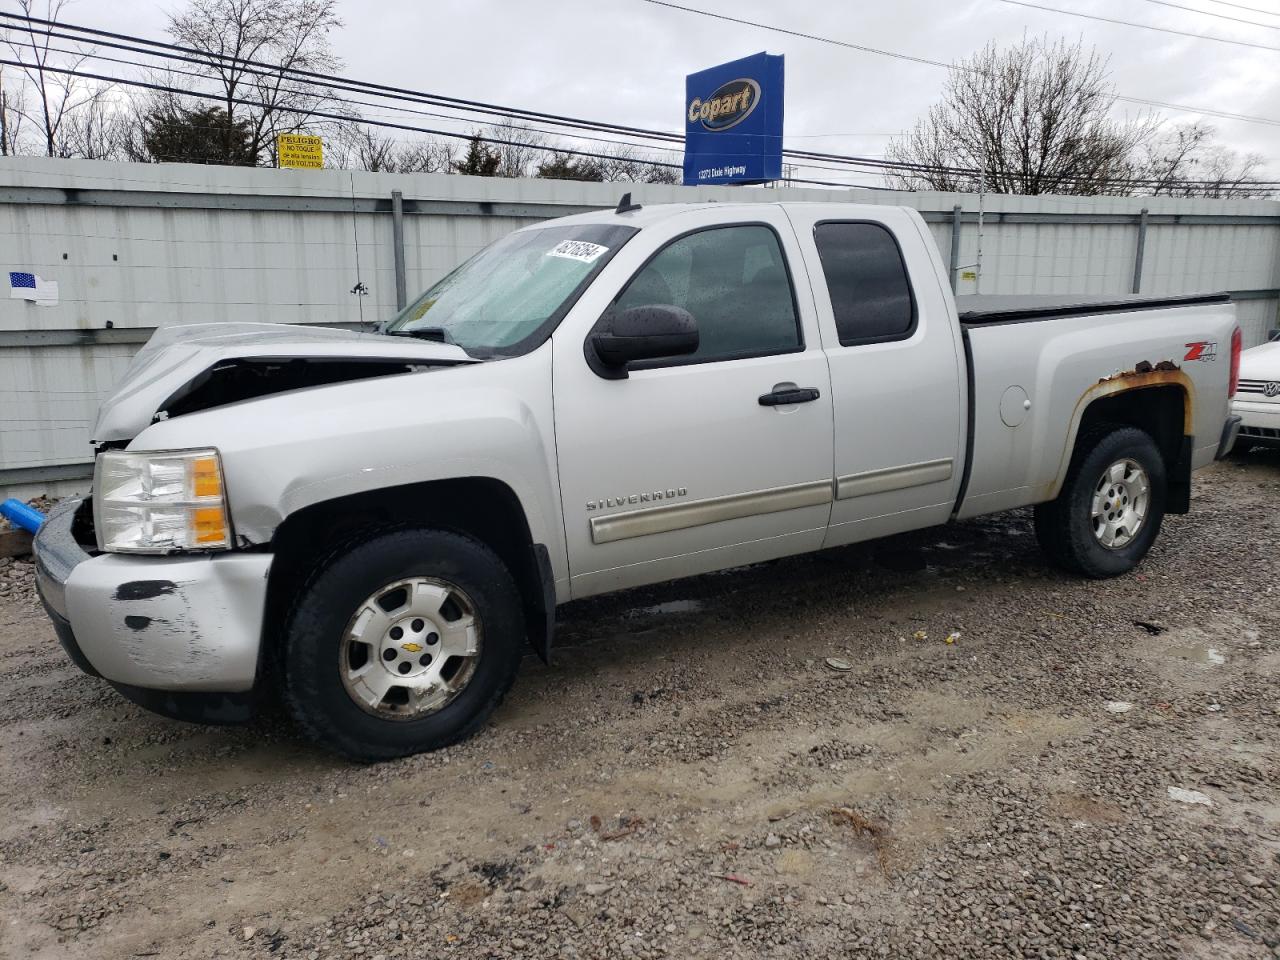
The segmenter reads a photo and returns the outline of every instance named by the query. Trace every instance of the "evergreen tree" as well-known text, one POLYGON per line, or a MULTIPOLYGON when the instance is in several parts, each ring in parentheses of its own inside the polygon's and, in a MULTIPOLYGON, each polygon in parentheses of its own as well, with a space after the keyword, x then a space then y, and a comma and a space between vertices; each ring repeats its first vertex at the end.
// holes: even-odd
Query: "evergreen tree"
POLYGON ((143 119, 142 143, 151 162, 181 162, 252 166, 256 165, 256 153, 251 144, 252 136, 248 120, 232 121, 221 106, 193 110, 171 105, 160 105, 143 119))
POLYGON ((480 138, 480 134, 476 134, 469 140, 467 152, 462 159, 453 163, 454 172, 466 175, 492 177, 497 175, 501 159, 499 153, 489 148, 480 138))

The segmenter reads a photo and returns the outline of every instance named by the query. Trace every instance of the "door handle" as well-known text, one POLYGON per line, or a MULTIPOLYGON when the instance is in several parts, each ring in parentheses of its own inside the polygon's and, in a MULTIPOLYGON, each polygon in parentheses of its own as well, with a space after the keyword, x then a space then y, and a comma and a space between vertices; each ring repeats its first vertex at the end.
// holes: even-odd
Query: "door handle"
POLYGON ((759 396, 758 403, 762 406, 777 406, 811 402, 820 398, 820 391, 814 388, 788 387, 790 388, 775 388, 772 392, 759 396))

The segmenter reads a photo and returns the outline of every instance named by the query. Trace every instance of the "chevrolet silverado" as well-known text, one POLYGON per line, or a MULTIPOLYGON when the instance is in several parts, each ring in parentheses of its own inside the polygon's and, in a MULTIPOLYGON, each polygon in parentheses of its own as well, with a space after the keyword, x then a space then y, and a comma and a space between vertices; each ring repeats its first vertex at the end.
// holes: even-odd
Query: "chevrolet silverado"
POLYGON ((36 538, 38 588, 61 641, 75 663, 141 704, 172 717, 214 722, 244 719, 262 697, 281 694, 304 731, 345 755, 369 761, 442 747, 476 731, 511 687, 526 645, 548 656, 558 603, 1034 504, 1037 537, 1050 561, 1089 578, 1123 574, 1142 561, 1167 514, 1189 509, 1191 474, 1231 447, 1238 422, 1229 412, 1241 337, 1226 296, 981 304, 958 311, 939 252, 920 216, 911 209, 841 203, 725 203, 640 207, 625 198, 618 208, 523 227, 474 256, 373 332, 248 323, 167 326, 155 332, 103 406, 92 436, 98 454, 91 497, 60 503, 36 538))

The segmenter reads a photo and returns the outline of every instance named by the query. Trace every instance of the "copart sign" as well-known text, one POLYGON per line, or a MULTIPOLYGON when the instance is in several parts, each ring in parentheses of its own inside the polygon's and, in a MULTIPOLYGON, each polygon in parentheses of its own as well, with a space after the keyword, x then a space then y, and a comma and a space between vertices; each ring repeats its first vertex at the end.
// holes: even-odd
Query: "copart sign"
POLYGON ((759 183, 782 178, 783 93, 783 57, 761 53, 689 75, 686 80, 684 181, 685 185, 744 183, 759 183))

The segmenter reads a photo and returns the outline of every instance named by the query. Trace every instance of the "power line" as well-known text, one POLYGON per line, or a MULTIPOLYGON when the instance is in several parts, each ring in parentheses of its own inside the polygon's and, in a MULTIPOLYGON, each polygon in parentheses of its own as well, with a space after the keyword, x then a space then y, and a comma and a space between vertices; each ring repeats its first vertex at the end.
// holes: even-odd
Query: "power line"
MULTIPOLYGON (((100 36, 132 41, 172 52, 158 52, 101 40, 90 41, 146 56, 206 64, 211 60, 231 61, 236 68, 245 72, 257 74, 268 72, 273 76, 298 75, 317 85, 346 91, 370 88, 375 95, 384 99, 409 100, 413 102, 444 100, 451 109, 469 110, 473 108, 453 104, 477 103, 485 109, 479 112, 498 113, 509 118, 515 115, 544 118, 555 125, 564 124, 574 128, 608 132, 631 131, 642 137, 659 138, 667 142, 684 139, 680 135, 619 124, 601 123, 527 110, 412 91, 392 94, 380 91, 402 89, 324 74, 293 70, 274 65, 202 52, 175 45, 111 32, 0 12, 0 16, 45 25, 40 34, 82 42, 79 38, 56 33, 52 27, 68 28, 100 36)), ((862 167, 877 171, 906 171, 910 173, 942 173, 971 176, 982 173, 977 169, 897 162, 838 154, 789 149, 783 152, 792 160, 792 166, 838 172, 856 175, 859 171, 850 168, 862 167), (813 160, 841 164, 837 169, 803 161, 813 160)), ((196 96, 203 99, 226 103, 225 95, 198 93, 157 84, 55 68, 51 71, 116 83, 196 96)), ((506 140, 496 137, 480 137, 481 142, 516 146, 598 159, 617 159, 591 152, 506 140)), ((365 120, 366 125, 434 134, 459 139, 470 139, 470 135, 396 123, 365 120)), ((360 122, 358 117, 292 108, 288 112, 347 122, 360 122)), ((1114 186, 1158 186, 1160 181, 1129 178, 1107 181, 1114 186)), ((1065 175, 1057 178, 1057 183, 1088 182, 1093 178, 1076 175, 1065 175)), ((332 98, 340 102, 348 102, 388 109, 408 110, 409 108, 332 98)), ((637 162, 678 170, 678 165, 636 158, 637 162)), ((652 146, 616 141, 602 141, 649 149, 660 149, 652 146)), ((264 107, 268 105, 246 100, 232 100, 246 105, 264 107)), ((831 186, 846 186, 825 181, 802 181, 831 186)), ((576 133, 558 135, 587 139, 595 139, 576 133)), ((440 118, 461 121, 465 118, 434 114, 440 118)), ((133 61, 117 61, 132 66, 144 66, 133 61)), ((1205 181, 1204 186, 1218 185, 1205 181)), ((20 62, 8 61, 21 66, 20 62)), ((429 113, 409 110, 415 113, 429 113)))
POLYGON ((1273 16, 1280 17, 1280 13, 1268 10, 1243 5, 1231 2, 1227 2, 1227 0, 1208 0, 1208 2, 1214 2, 1226 6, 1262 14, 1273 16))
MULTIPOLYGON (((616 159, 608 155, 549 145, 539 145, 489 136, 463 133, 416 126, 384 120, 358 120, 369 126, 435 135, 464 140, 476 139, 484 143, 524 147, 529 149, 604 160, 616 159)), ((228 102, 224 95, 183 89, 147 81, 117 77, 69 68, 49 66, 45 69, 53 73, 182 95, 220 103, 228 102)), ((912 173, 946 173, 956 175, 974 175, 982 172, 976 169, 876 160, 868 158, 846 158, 839 155, 828 155, 833 159, 881 170, 906 171, 912 173)), ((323 110, 278 105, 274 108, 283 113, 300 114, 310 118, 351 122, 352 117, 323 110)), ((1105 181, 1112 186, 1159 186, 1165 181, 1152 179, 1118 178, 1105 181)), ((848 183, 791 178, 791 182, 815 185, 849 187, 848 183)), ((269 106, 263 102, 234 96, 230 101, 237 105, 262 108, 269 106)), ((1226 191, 1280 185, 1280 181, 1253 181, 1246 187, 1223 187, 1226 191)), ((637 159, 638 164, 680 170, 680 165, 653 160, 637 159)), ((1223 186, 1213 181, 1178 181, 1185 186, 1223 186)), ((21 61, 0 58, 0 64, 21 67, 33 66, 21 61)), ((1089 179, 1076 176, 1058 177, 1060 183, 1089 179)), ((860 171, 845 168, 838 171, 854 175, 860 171)), ((817 167, 813 164, 792 164, 796 166, 817 167)), ((869 190, 876 187, 858 185, 869 190)), ((823 154, 812 154, 819 159, 823 154)))
MULTIPOLYGON (((683 134, 552 114, 501 105, 444 96, 281 66, 254 60, 207 52, 175 44, 30 16, 0 11, 0 17, 40 25, 39 35, 77 42, 87 42, 146 56, 204 65, 214 62, 230 66, 240 72, 258 76, 278 76, 286 74, 303 79, 312 84, 346 92, 365 92, 387 99, 409 100, 508 118, 527 118, 576 129, 629 134, 683 145, 683 134), (93 40, 83 40, 66 30, 89 34, 93 40), (125 41, 157 48, 152 50, 116 41, 125 41)), ((330 96, 333 101, 396 110, 468 123, 468 118, 437 114, 388 104, 376 104, 330 96)), ((539 130, 539 132, 651 150, 672 150, 652 145, 604 139, 560 131, 539 130)), ((96 55, 97 58, 139 67, 144 64, 96 55)), ((830 170, 834 169, 794 161, 793 166, 830 170)), ((490 126, 520 129, 517 125, 487 121, 490 126)), ((819 159, 839 162, 847 158, 823 154, 819 159)), ((165 65, 164 69, 179 73, 190 73, 165 65)), ((34 37, 36 30, 28 26, 23 29, 34 37)), ((818 181, 805 181, 825 185, 839 185, 818 181)), ((115 78, 114 82, 127 83, 122 78, 115 78)))
POLYGON ((1223 14, 1202 10, 1163 0, 1144 0, 1147 2, 1158 5, 1191 12, 1198 14, 1243 24, 1276 30, 1280 30, 1280 26, 1259 23, 1254 21, 1223 14))
MULTIPOLYGON (((97 80, 101 82, 131 86, 221 103, 230 102, 237 105, 271 109, 285 113, 299 114, 319 119, 346 122, 362 122, 368 125, 421 133, 492 144, 525 147, 596 159, 613 160, 609 155, 571 149, 537 145, 494 137, 414 126, 383 120, 365 120, 327 111, 281 105, 270 105, 259 101, 238 97, 228 98, 224 95, 184 89, 142 80, 117 77, 68 68, 45 66, 45 71, 79 78, 97 80)), ((36 65, 0 57, 0 64, 34 69, 36 65)), ((680 170, 680 165, 653 160, 638 160, 644 164, 680 170)))
MULTIPOLYGON (((465 140, 476 140, 483 143, 519 147, 545 152, 609 161, 618 159, 610 155, 553 145, 534 144, 478 134, 470 134, 415 126, 383 120, 364 120, 322 110, 274 105, 273 109, 285 113, 300 114, 310 118, 348 122, 359 122, 365 125, 465 140)), ((221 103, 229 102, 224 95, 184 89, 142 80, 117 77, 63 67, 45 66, 46 72, 109 83, 131 86, 221 103)), ((808 185, 879 190, 884 187, 801 178, 788 178, 791 183, 808 185)), ((679 170, 682 165, 641 158, 627 158, 645 166, 679 170)), ((237 105, 264 108, 272 105, 240 97, 234 97, 229 101, 237 105)), ((34 64, 0 57, 0 64, 24 68, 35 68, 34 64)), ((857 170, 840 170, 847 174, 858 174, 857 170)), ((794 166, 814 166, 800 164, 794 166)))
MULTIPOLYGON (((673 146, 657 146, 653 144, 591 136, 577 131, 569 132, 550 130, 524 125, 488 121, 487 126, 519 131, 524 130, 539 133, 648 151, 671 153, 682 153, 681 148, 673 146)), ((384 111, 394 111, 464 123, 476 123, 473 118, 436 113, 398 105, 337 97, 330 97, 334 102, 384 111)), ((13 46, 81 56, 89 59, 135 67, 150 66, 94 52, 72 51, 56 47, 38 47, 34 44, 10 40, 4 41, 13 46)), ((875 176, 875 173, 792 160, 791 167, 829 172, 842 172, 855 176, 875 176)), ((202 80, 210 79, 205 75, 164 64, 154 69, 162 69, 169 73, 202 80)), ((346 119, 350 122, 372 124, 367 115, 354 114, 346 119)), ((532 149, 549 149, 557 152, 560 148, 543 144, 537 145, 516 141, 532 149)), ((613 160, 643 162, 645 158, 632 156, 612 157, 613 160)), ((163 57, 167 55, 132 48, 126 49, 149 56, 163 57)), ((200 94, 203 99, 225 100, 225 94, 200 94)), ((68 39, 51 31, 45 31, 40 35, 68 39)), ((810 181, 820 185, 837 185, 824 181, 810 181)), ((122 77, 107 82, 128 83, 122 77)), ((881 189, 867 184, 857 184, 870 189, 881 189)), ((108 44, 115 48, 124 48, 123 44, 108 44)), ((250 70, 251 74, 264 71, 250 70)), ((187 61, 194 58, 176 58, 187 61)))
POLYGON ((1130 103, 1192 113, 1196 113, 1217 118, 1259 123, 1265 125, 1280 126, 1280 119, 1271 119, 1208 109, 1189 108, 1181 105, 1158 100, 1132 97, 1122 97, 1118 98, 1130 103))
POLYGON ((1160 27, 1045 6, 1020 0, 999 0, 1008 4, 1064 15, 1180 36, 1276 52, 1280 52, 1280 47, 1271 46, 1243 41, 1217 37, 1192 32, 1160 27))
MULTIPOLYGON (((5 43, 9 46, 45 50, 52 53, 61 53, 114 64, 163 70, 167 73, 204 80, 210 79, 207 75, 191 70, 184 70, 165 63, 155 66, 93 52, 75 51, 57 47, 48 47, 6 39, 5 43)), ((682 153, 679 147, 656 146, 575 133, 567 133, 496 121, 486 121, 487 126, 517 130, 527 130, 590 141, 671 153, 682 153)), ((329 97, 331 101, 356 106, 367 107, 471 124, 477 123, 474 118, 417 109, 393 103, 384 103, 340 97, 329 97)), ((136 49, 132 51, 149 56, 165 56, 148 51, 136 49)), ((41 35, 66 39, 50 31, 41 35)), ((353 123, 359 120, 359 115, 353 115, 350 119, 353 123)), ((125 45, 112 44, 110 46, 120 48, 125 45)), ((263 71, 249 71, 261 75, 263 71)))
POLYGON ((685 6, 665 0, 643 0, 650 4, 704 16, 783 34, 803 39, 826 43, 855 50, 922 64, 947 68, 951 65, 941 61, 908 54, 904 54, 794 30, 774 25, 765 24, 732 16, 685 6))
MULTIPOLYGON (((55 26, 93 35, 93 42, 151 56, 177 59, 202 64, 212 61, 227 63, 244 72, 271 75, 289 74, 331 89, 369 93, 382 98, 442 105, 446 108, 500 115, 509 118, 532 118, 558 126, 566 126, 598 132, 617 132, 673 143, 683 143, 683 135, 621 124, 605 123, 483 102, 466 100, 312 72, 283 68, 279 65, 209 53, 180 45, 22 15, 0 12, 0 17, 44 25, 43 33, 52 33, 55 26), (173 53, 126 47, 100 37, 131 41, 173 53)), ((907 169, 914 173, 943 172, 976 175, 978 170, 899 164, 890 166, 870 159, 836 154, 791 149, 784 149, 784 156, 795 159, 800 166, 810 166, 797 161, 815 160, 882 169, 907 169)), ((1089 181, 1088 177, 1066 175, 1060 182, 1089 181)), ((63 39, 80 39, 62 34, 53 34, 63 39)), ((1234 120, 1243 116, 1218 113, 1234 120)), ((1158 104, 1177 110, 1179 105, 1158 104)), ((678 7, 695 13, 694 8, 678 7)))
MULTIPOLYGON (((832 45, 850 48, 894 58, 951 69, 952 65, 940 61, 863 46, 854 45, 837 39, 794 31, 774 25, 751 21, 700 9, 681 5, 664 0, 641 0, 645 2, 719 20, 737 23, 773 32, 785 34, 832 45)), ((1143 105, 1158 105, 1168 109, 1189 113, 1206 115, 1241 121, 1280 126, 1280 118, 1272 118, 1239 114, 1216 109, 1164 102, 1124 95, 1117 95, 1116 100, 1143 105)))
POLYGON ((43 27, 70 30, 106 40, 74 38, 80 42, 93 42, 108 45, 107 40, 123 40, 185 55, 179 59, 196 58, 195 62, 214 65, 220 63, 250 72, 265 70, 271 75, 285 74, 319 84, 382 96, 392 97, 493 115, 549 121, 571 126, 587 126, 593 129, 647 135, 673 140, 683 140, 682 134, 666 131, 658 131, 603 121, 585 121, 578 118, 419 91, 367 81, 344 79, 331 74, 285 67, 251 59, 223 55, 170 43, 63 22, 0 11, 0 18, 38 24, 43 27))
MULTIPOLYGON (((91 42, 149 56, 169 58, 202 64, 212 61, 228 63, 243 72, 258 75, 295 74, 321 86, 345 91, 369 89, 377 96, 433 103, 442 100, 458 103, 478 103, 484 108, 481 112, 509 117, 516 116, 544 119, 554 124, 608 132, 619 131, 682 144, 684 135, 618 124, 596 122, 476 101, 466 101, 408 90, 386 95, 382 90, 399 91, 404 89, 301 70, 218 54, 205 53, 188 47, 122 34, 0 11, 0 17, 42 24, 41 34, 79 41, 76 37, 56 32, 55 27, 88 33, 96 38, 91 42), (124 46, 114 40, 128 40, 175 53, 165 53, 124 46), (99 40, 101 36, 115 39, 99 40)), ((797 161, 792 165, 813 167, 798 160, 816 160, 882 169, 887 165, 872 159, 791 149, 784 151, 784 155, 797 161)), ((896 169, 909 169, 913 172, 930 172, 926 166, 898 164, 896 169)), ((953 172, 975 174, 979 171, 957 169, 953 172)), ((127 82, 116 77, 114 82, 127 82)))

